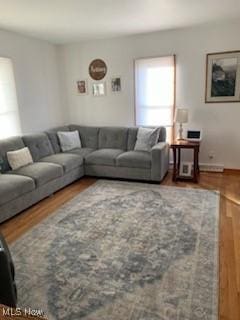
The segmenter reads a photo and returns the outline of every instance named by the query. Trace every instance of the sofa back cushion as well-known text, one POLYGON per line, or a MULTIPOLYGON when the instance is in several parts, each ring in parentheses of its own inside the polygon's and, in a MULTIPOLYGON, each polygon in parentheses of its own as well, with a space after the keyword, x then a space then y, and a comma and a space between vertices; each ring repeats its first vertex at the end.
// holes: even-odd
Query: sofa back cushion
POLYGON ((45 133, 41 133, 39 134, 35 134, 23 136, 23 141, 26 147, 27 146, 28 147, 31 153, 32 157, 34 161, 38 161, 40 159, 49 155, 55 154, 54 153, 53 148, 48 137, 45 133))
POLYGON ((81 143, 83 148, 87 148, 98 149, 98 140, 99 128, 97 127, 86 126, 74 125, 70 125, 69 128, 72 131, 78 130, 80 137, 81 143))
POLYGON ((0 140, 0 162, 1 172, 5 172, 11 170, 10 166, 7 159, 7 152, 21 149, 25 147, 24 143, 21 137, 11 137, 13 138, 3 139, 5 140, 0 140))
POLYGON ((127 146, 127 150, 134 150, 135 144, 136 144, 138 129, 138 127, 130 127, 128 130, 128 137, 127 146))
POLYGON ((67 132, 69 131, 69 127, 67 126, 61 126, 59 127, 55 127, 57 128, 50 129, 44 132, 47 134, 47 135, 50 141, 54 151, 54 153, 60 153, 61 151, 61 147, 60 142, 58 137, 57 132, 61 131, 63 132, 67 132))
POLYGON ((99 149, 106 148, 116 149, 127 150, 127 146, 128 128, 126 127, 101 127, 99 131, 99 149))
MULTIPOLYGON (((136 143, 138 131, 138 127, 130 127, 128 130, 128 137, 127 146, 127 150, 134 150, 135 145, 136 143)), ((158 142, 162 142, 166 141, 166 128, 161 126, 160 128, 158 142)), ((148 127, 151 128, 156 128, 154 127, 148 127)))
POLYGON ((165 142, 166 140, 166 128, 162 126, 161 125, 160 129, 158 142, 165 142))

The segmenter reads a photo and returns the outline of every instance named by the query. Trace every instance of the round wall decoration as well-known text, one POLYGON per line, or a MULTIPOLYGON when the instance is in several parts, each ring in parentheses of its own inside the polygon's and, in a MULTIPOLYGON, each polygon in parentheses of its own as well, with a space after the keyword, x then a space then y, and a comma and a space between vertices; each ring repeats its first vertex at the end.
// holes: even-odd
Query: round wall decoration
POLYGON ((92 61, 89 66, 89 75, 90 75, 92 79, 96 80, 100 80, 104 78, 107 72, 107 68, 106 64, 103 60, 99 59, 96 59, 92 61))

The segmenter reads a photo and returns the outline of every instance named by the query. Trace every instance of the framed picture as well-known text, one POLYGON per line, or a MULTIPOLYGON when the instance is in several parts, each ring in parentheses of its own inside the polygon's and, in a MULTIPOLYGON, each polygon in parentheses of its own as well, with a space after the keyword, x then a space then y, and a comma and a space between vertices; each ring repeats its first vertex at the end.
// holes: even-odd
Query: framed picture
POLYGON ((207 103, 226 102, 240 102, 240 51, 233 51, 229 52, 212 53, 208 54, 206 60, 206 85, 205 102, 207 103))
POLYGON ((105 82, 102 82, 98 83, 93 83, 92 88, 93 96, 97 97, 101 96, 105 96, 106 94, 106 84, 105 82))
POLYGON ((190 162, 182 162, 180 165, 180 176, 184 176, 189 177, 192 175, 192 163, 190 162))
POLYGON ((88 89, 87 80, 79 80, 81 81, 77 81, 77 93, 80 95, 84 95, 88 94, 88 89))
POLYGON ((112 92, 121 92, 121 78, 119 77, 115 77, 111 79, 111 88, 112 92))
POLYGON ((90 75, 92 79, 97 80, 101 80, 106 76, 107 70, 107 66, 105 62, 101 59, 96 59, 92 61, 89 66, 89 75, 90 75))

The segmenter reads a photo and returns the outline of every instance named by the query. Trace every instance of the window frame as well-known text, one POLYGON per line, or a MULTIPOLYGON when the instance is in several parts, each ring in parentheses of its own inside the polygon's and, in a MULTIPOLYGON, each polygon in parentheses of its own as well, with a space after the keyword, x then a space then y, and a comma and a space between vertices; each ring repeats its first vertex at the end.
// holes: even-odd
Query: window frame
POLYGON ((1 137, 1 132, 0 135, 0 140, 12 137, 21 135, 22 133, 22 127, 20 111, 19 104, 16 76, 15 73, 15 65, 14 60, 12 57, 4 55, 0 55, 0 59, 5 59, 9 61, 11 66, 11 70, 13 83, 12 83, 14 91, 13 93, 15 100, 16 104, 15 108, 1 113, 1 110, 0 112, 0 116, 10 115, 14 115, 16 117, 18 128, 15 133, 13 133, 4 137, 1 137))
POLYGON ((134 75, 134 125, 137 126, 137 105, 136 103, 137 99, 136 94, 137 96, 136 83, 137 85, 136 78, 136 63, 138 60, 145 59, 152 59, 168 57, 173 57, 173 63, 174 69, 173 82, 174 87, 173 94, 173 101, 172 120, 172 125, 168 126, 165 126, 165 127, 170 129, 170 143, 172 143, 175 139, 175 126, 174 117, 176 109, 176 54, 168 54, 164 55, 151 56, 143 57, 139 57, 134 59, 133 71, 134 75))

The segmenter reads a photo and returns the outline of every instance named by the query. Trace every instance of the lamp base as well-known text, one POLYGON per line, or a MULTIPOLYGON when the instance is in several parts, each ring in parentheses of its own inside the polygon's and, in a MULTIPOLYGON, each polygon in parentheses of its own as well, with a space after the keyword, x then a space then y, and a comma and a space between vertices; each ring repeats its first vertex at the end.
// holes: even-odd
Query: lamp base
POLYGON ((183 140, 183 128, 182 123, 180 123, 179 130, 179 135, 178 140, 183 140))

